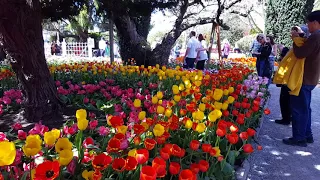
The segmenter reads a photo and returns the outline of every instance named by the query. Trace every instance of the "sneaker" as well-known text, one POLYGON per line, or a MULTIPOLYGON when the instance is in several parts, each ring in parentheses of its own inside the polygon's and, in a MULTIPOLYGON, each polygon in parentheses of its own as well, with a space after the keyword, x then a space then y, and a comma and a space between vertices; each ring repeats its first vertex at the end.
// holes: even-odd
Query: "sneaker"
POLYGON ((306 142, 312 144, 310 143, 314 143, 314 141, 313 137, 308 137, 306 140, 306 142))
POLYGON ((290 125, 291 122, 290 121, 282 120, 275 120, 275 123, 285 125, 290 125))
POLYGON ((307 147, 307 143, 306 140, 297 141, 292 138, 286 138, 288 139, 283 139, 283 143, 289 145, 296 146, 307 147))

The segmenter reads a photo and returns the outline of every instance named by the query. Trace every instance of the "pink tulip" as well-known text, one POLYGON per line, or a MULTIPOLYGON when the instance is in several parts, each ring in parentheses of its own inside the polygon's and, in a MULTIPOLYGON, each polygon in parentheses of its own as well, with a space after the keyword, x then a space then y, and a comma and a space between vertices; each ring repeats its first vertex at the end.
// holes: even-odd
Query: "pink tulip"
POLYGON ((15 123, 13 126, 14 131, 15 130, 19 130, 22 129, 22 125, 19 123, 15 123))
POLYGON ((21 140, 25 140, 27 136, 27 133, 22 130, 18 130, 18 139, 21 140))
POLYGON ((100 126, 98 130, 99 134, 99 135, 103 136, 107 136, 105 135, 109 134, 110 131, 109 128, 103 127, 105 126, 100 126))
POLYGON ((92 120, 94 121, 90 121, 89 124, 89 129, 92 130, 96 128, 98 124, 98 120, 92 120))

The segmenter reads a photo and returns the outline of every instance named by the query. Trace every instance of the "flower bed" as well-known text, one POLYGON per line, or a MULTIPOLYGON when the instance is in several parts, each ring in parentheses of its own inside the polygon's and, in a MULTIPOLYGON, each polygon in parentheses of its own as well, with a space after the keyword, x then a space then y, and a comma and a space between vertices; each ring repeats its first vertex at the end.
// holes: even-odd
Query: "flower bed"
MULTIPOLYGON (((262 107, 269 96, 266 85, 269 81, 253 75, 251 69, 238 65, 228 69, 222 69, 215 73, 204 73, 200 71, 186 71, 178 67, 169 70, 165 66, 147 67, 109 65, 101 62, 54 65, 50 66, 50 70, 55 80, 59 95, 66 104, 80 108, 75 113, 77 117, 66 122, 63 128, 49 130, 46 126, 38 124, 28 132, 23 131, 20 124, 15 124, 10 132, 2 133, 0 137, 0 163, 2 176, 6 178, 27 179, 33 178, 38 179, 103 179, 108 178, 123 179, 233 179, 235 173, 234 166, 241 163, 254 149, 250 143, 255 134, 255 130, 264 111, 262 107), (105 116, 98 116, 92 112, 104 112, 105 116)), ((1 100, 4 110, 20 104, 23 99, 21 91, 12 89, 3 93, 1 100)))

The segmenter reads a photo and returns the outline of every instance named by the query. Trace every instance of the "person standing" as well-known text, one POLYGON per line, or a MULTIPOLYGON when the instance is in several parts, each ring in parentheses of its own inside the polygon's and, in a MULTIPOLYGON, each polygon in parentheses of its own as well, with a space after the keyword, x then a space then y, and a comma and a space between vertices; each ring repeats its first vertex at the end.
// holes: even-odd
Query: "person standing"
POLYGON ((199 34, 198 39, 200 43, 200 46, 197 50, 196 67, 196 69, 200 70, 204 70, 204 66, 207 59, 208 61, 207 46, 206 42, 202 34, 199 34))
POLYGON ((257 38, 253 41, 250 51, 252 53, 252 57, 253 57, 257 58, 258 56, 257 52, 259 51, 261 45, 258 41, 257 38))
POLYGON ((99 40, 99 44, 100 56, 103 57, 104 55, 105 50, 106 46, 106 43, 104 39, 102 37, 100 41, 99 40))
POLYGON ((264 77, 271 78, 271 69, 269 59, 270 53, 271 55, 272 48, 270 43, 266 41, 266 37, 262 34, 261 34, 257 36, 257 40, 260 44, 260 49, 254 54, 257 54, 257 60, 256 65, 257 71, 259 76, 264 77))
POLYGON ((106 57, 110 57, 110 45, 108 41, 106 41, 106 45, 104 55, 106 57))
MULTIPOLYGON (((279 124, 288 125, 291 123, 291 119, 290 104, 290 93, 289 95, 290 89, 285 85, 278 84, 277 87, 281 87, 280 94, 280 100, 279 98, 280 105, 280 109, 282 117, 282 119, 276 120, 275 119, 275 123, 279 124)), ((289 48, 285 47, 283 46, 284 45, 280 46, 279 50, 281 50, 279 61, 280 61, 285 57, 289 50, 289 48)))
POLYGON ((266 36, 266 41, 270 43, 272 48, 271 55, 270 53, 269 60, 271 68, 272 73, 274 70, 274 63, 278 54, 278 50, 277 45, 274 41, 274 40, 273 36, 269 35, 266 36))
MULTIPOLYGON (((293 51, 295 56, 300 59, 305 59, 304 68, 303 80, 301 89, 298 96, 290 95, 290 101, 292 117, 292 138, 283 139, 283 143, 289 145, 295 145, 305 147, 307 146, 307 143, 313 143, 314 141, 311 126, 311 98, 312 90, 315 88, 319 81, 320 73, 320 11, 318 10, 310 13, 307 17, 307 23, 309 31, 311 34, 304 44, 299 47, 293 42, 293 51)), ((291 31, 292 38, 299 37, 299 33, 296 31, 291 31)))
POLYGON ((194 68, 194 64, 197 56, 197 52, 196 49, 198 49, 200 45, 199 41, 196 38, 196 33, 195 31, 191 31, 189 35, 190 39, 188 41, 187 45, 187 49, 185 53, 184 62, 184 67, 187 68, 193 69, 194 68))
POLYGON ((227 42, 226 41, 222 50, 223 52, 223 58, 226 59, 228 58, 230 51, 231 48, 230 47, 229 43, 227 42))

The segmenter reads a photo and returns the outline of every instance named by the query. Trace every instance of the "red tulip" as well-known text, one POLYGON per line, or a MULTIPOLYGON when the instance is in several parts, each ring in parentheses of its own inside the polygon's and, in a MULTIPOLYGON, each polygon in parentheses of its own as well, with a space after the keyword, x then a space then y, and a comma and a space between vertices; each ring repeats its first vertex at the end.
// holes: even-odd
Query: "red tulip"
POLYGON ((199 168, 201 172, 206 172, 209 168, 209 163, 208 162, 204 160, 200 160, 198 164, 199 164, 199 168))
POLYGON ((152 167, 156 170, 157 176, 157 177, 161 177, 160 178, 165 176, 166 174, 166 164, 165 160, 160 157, 156 157, 152 162, 152 167))
POLYGON ((193 140, 191 141, 189 147, 190 145, 190 149, 194 150, 198 150, 199 146, 200 146, 200 142, 197 140, 193 140))
POLYGON ((171 162, 169 166, 169 171, 171 175, 177 175, 179 172, 181 167, 179 163, 175 162, 171 162))
POLYGON ((145 130, 144 126, 143 126, 139 124, 136 124, 133 126, 134 132, 137 136, 138 135, 142 134, 145 130))
POLYGON ((249 128, 248 127, 247 132, 250 137, 253 137, 255 135, 256 131, 253 129, 249 128))
POLYGON ((144 142, 144 145, 147 150, 152 150, 155 146, 157 142, 153 139, 149 138, 146 138, 144 142))
POLYGON ((179 156, 178 154, 177 157, 181 158, 185 156, 186 149, 185 151, 185 149, 181 149, 179 156))
POLYGON ((170 153, 171 155, 170 150, 170 149, 165 147, 160 150, 160 155, 164 160, 168 160, 170 157, 170 153))
POLYGON ((175 156, 179 156, 181 153, 181 149, 178 145, 174 144, 173 143, 172 150, 172 155, 175 156))
POLYGON ((226 131, 227 130, 223 129, 218 128, 216 131, 217 136, 222 137, 224 137, 226 133, 226 131))
POLYGON ((179 180, 196 180, 196 176, 191 170, 187 169, 181 171, 179 176, 179 180))
POLYGON ((120 148, 121 143, 120 140, 119 140, 115 138, 111 138, 108 143, 107 151, 110 152, 118 152, 120 148))
POLYGON ((136 159, 139 164, 143 164, 148 161, 149 157, 149 151, 146 149, 138 149, 136 152, 136 159))
POLYGON ((92 163, 92 165, 94 168, 94 169, 99 171, 103 170, 109 166, 109 165, 112 161, 112 157, 108 155, 104 154, 106 153, 101 153, 101 154, 94 156, 92 163))
POLYGON ((143 166, 140 173, 140 180, 156 180, 157 175, 156 171, 153 167, 149 166, 143 166))
POLYGON ((190 169, 193 173, 197 174, 198 173, 200 169, 199 168, 199 164, 195 163, 194 163, 190 165, 190 169))
POLYGON ((254 150, 251 144, 245 144, 243 147, 244 152, 248 154, 251 154, 254 150))
POLYGON ((238 142, 239 138, 237 134, 235 133, 230 134, 226 135, 226 137, 228 140, 230 144, 236 144, 238 142))
POLYGON ((271 109, 267 108, 264 110, 264 114, 269 115, 270 114, 270 110, 271 109))
POLYGON ((117 158, 113 160, 112 166, 113 170, 120 172, 124 171, 126 164, 126 160, 123 158, 117 158))
POLYGON ((248 138, 248 133, 246 132, 241 132, 240 134, 240 138, 243 140, 247 140, 248 138))
POLYGON ((205 152, 209 153, 212 148, 213 147, 209 144, 202 144, 202 151, 205 152))
POLYGON ((109 119, 109 123, 110 123, 112 127, 116 128, 118 126, 122 126, 124 123, 123 119, 121 117, 117 116, 112 116, 110 120, 109 119))
POLYGON ((132 156, 128 156, 126 160, 126 164, 125 169, 128 171, 135 170, 138 164, 137 160, 133 157, 132 156))

